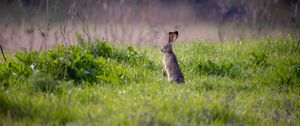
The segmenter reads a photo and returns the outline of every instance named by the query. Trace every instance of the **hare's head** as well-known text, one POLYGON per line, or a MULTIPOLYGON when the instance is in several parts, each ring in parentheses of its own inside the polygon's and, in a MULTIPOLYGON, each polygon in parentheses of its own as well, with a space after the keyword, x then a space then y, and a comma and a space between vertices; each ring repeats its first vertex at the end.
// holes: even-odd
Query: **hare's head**
POLYGON ((167 44, 165 45, 164 46, 161 50, 163 53, 173 53, 172 45, 176 40, 178 37, 178 31, 173 31, 175 32, 169 32, 169 39, 167 44))
POLYGON ((161 47, 161 52, 166 53, 172 53, 173 51, 172 46, 169 42, 168 44, 164 45, 162 49, 161 47))

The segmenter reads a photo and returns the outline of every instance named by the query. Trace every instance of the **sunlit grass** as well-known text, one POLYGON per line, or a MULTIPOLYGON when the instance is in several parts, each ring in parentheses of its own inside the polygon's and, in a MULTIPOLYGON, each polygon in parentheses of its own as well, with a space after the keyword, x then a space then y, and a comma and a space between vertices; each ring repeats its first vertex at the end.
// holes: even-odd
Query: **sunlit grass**
POLYGON ((162 54, 158 48, 146 48, 140 49, 129 47, 110 47, 112 51, 107 51, 108 47, 96 44, 95 48, 74 46, 68 49, 60 46, 61 50, 44 51, 41 57, 36 61, 30 58, 21 62, 15 58, 6 63, 0 65, 1 82, 0 101, 0 125, 7 125, 115 125, 225 125, 237 125, 241 124, 252 125, 299 125, 300 89, 300 51, 299 40, 267 40, 222 43, 199 42, 187 44, 178 44, 174 49, 187 82, 183 85, 171 84, 161 75, 162 61, 162 54), (65 61, 55 61, 65 56, 69 58, 70 64, 65 61), (47 66, 42 66, 51 58, 50 62, 57 62, 47 66), (101 67, 87 67, 92 64, 101 65, 101 67), (103 72, 96 72, 89 74, 94 68, 103 72), (32 70, 30 65, 34 63, 38 66, 32 70), (82 75, 78 75, 80 68, 84 68, 82 75), (100 52, 99 54, 93 56, 93 52, 100 52), (57 53, 58 57, 51 57, 57 53), (73 75, 69 72, 78 73, 73 75), (64 53, 68 51, 73 54, 64 53), (67 71, 71 69, 76 71, 67 71))

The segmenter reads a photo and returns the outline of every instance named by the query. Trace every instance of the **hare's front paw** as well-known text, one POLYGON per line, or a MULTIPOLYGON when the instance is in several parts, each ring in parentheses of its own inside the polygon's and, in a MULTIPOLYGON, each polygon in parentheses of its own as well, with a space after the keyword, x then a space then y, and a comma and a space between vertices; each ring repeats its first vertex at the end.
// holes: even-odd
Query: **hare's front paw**
POLYGON ((162 72, 163 76, 166 76, 166 72, 164 68, 163 67, 162 72))

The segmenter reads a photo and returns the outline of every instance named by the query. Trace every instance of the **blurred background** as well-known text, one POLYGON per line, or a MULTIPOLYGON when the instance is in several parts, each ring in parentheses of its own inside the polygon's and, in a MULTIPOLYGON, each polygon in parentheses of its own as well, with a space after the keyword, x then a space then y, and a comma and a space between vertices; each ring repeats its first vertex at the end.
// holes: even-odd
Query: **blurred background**
POLYGON ((41 50, 54 47, 59 43, 66 45, 76 43, 76 35, 80 35, 88 41, 96 38, 114 43, 132 44, 138 46, 159 46, 167 42, 167 35, 169 31, 179 30, 178 43, 182 43, 198 41, 208 41, 217 42, 236 41, 248 39, 273 38, 283 38, 292 36, 298 38, 300 37, 300 16, 299 12, 300 0, 0 0, 0 44, 4 47, 6 51, 27 50, 41 50))

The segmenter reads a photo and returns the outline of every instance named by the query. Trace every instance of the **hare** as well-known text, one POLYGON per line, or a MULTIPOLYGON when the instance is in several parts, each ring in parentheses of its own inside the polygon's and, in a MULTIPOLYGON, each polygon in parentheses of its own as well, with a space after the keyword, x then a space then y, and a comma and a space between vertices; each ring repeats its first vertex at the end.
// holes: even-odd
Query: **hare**
POLYGON ((172 45, 178 37, 178 31, 173 31, 175 32, 169 32, 169 39, 167 44, 162 48, 161 47, 161 52, 165 53, 164 54, 163 61, 164 68, 163 66, 162 72, 164 76, 168 75, 168 81, 170 82, 183 83, 185 82, 184 77, 181 71, 178 63, 177 58, 173 51, 172 46, 172 45))

